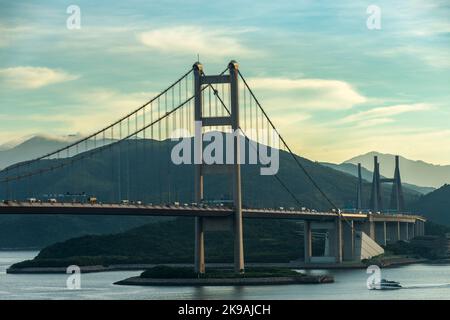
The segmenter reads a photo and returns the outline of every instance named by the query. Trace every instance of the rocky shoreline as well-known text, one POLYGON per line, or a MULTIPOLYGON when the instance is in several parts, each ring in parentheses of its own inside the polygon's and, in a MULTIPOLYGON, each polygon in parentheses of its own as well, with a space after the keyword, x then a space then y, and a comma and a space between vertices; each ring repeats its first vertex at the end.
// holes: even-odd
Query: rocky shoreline
POLYGON ((114 284, 119 285, 150 286, 228 286, 232 285, 235 286, 246 285, 244 286, 253 285, 275 285, 298 284, 321 284, 334 282, 334 278, 332 276, 318 275, 320 276, 301 275, 303 276, 281 277, 248 278, 214 278, 182 279, 163 279, 143 278, 138 276, 125 279, 114 283, 114 284))

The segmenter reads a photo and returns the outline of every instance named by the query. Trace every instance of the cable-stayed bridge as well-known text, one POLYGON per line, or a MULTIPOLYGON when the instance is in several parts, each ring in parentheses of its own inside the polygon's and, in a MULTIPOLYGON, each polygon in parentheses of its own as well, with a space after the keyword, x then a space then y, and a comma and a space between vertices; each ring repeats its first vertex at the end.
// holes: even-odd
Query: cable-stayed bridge
MULTIPOLYGON (((344 260, 358 260, 376 255, 387 241, 405 240, 424 233, 422 217, 400 213, 390 214, 364 212, 360 210, 344 212, 337 206, 295 154, 275 126, 250 87, 235 61, 231 61, 225 70, 215 75, 207 75, 199 62, 159 94, 129 114, 82 139, 45 155, 9 166, 0 172, 0 192, 5 200, 0 205, 0 214, 47 214, 180 216, 195 217, 196 238, 195 265, 198 272, 205 272, 204 249, 205 231, 232 230, 235 238, 235 271, 244 272, 243 218, 290 218, 304 221, 305 262, 329 262, 340 263, 344 260), (326 210, 314 210, 306 206, 277 170, 277 156, 280 150, 288 155, 293 175, 299 174, 312 185, 326 210), (289 197, 296 206, 281 204, 271 207, 262 207, 251 200, 256 196, 244 197, 241 168, 245 165, 254 167, 252 175, 261 175, 262 182, 271 188, 273 199, 282 194, 289 197), (312 257, 312 230, 321 230, 329 234, 327 238, 329 251, 321 257, 312 257), (218 176, 213 183, 209 182, 210 176, 218 176)), ((375 191, 375 198, 379 197, 379 187, 375 191)))

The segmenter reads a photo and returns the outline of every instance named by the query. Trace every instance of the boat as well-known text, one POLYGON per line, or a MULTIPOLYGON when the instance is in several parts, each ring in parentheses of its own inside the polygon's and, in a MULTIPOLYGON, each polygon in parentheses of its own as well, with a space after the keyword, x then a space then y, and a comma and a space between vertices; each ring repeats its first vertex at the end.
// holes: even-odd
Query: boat
POLYGON ((402 287, 399 282, 387 280, 385 279, 381 279, 380 283, 374 283, 371 287, 370 289, 375 290, 390 290, 401 289, 402 287))

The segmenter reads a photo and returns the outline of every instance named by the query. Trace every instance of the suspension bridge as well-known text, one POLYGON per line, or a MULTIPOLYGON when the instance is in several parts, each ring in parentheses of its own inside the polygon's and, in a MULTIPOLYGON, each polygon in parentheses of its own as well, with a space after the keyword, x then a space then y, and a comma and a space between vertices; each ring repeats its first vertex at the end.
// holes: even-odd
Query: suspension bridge
POLYGON ((357 210, 342 211, 323 189, 280 134, 249 85, 235 61, 231 61, 225 70, 215 75, 207 75, 199 62, 163 91, 129 114, 78 141, 36 158, 11 165, 0 171, 0 191, 4 200, 0 205, 0 214, 48 214, 155 216, 195 217, 195 267, 197 272, 205 272, 205 231, 232 230, 234 235, 234 264, 236 272, 244 272, 243 218, 297 219, 304 222, 304 263, 341 263, 346 260, 360 260, 380 253, 387 241, 406 240, 424 233, 424 217, 402 213, 403 197, 399 198, 401 189, 399 171, 391 181, 396 183, 398 211, 394 214, 376 212, 381 209, 380 186, 381 181, 377 170, 374 174, 376 184, 372 191, 372 201, 376 207, 375 213, 361 210, 361 181, 358 185, 357 210), (254 168, 269 169, 271 157, 279 151, 286 155, 284 161, 289 161, 290 175, 298 175, 307 180, 318 194, 308 207, 289 184, 285 176, 278 173, 263 175, 254 168), (317 257, 312 255, 312 243, 313 229, 327 232, 327 252, 317 257), (221 160, 222 147, 216 147, 210 154, 214 161, 204 159, 204 153, 211 145, 205 145, 205 141, 215 142, 227 140, 227 148, 221 160), (173 164, 173 151, 178 141, 194 142, 179 155, 186 162, 173 164), (263 206, 257 203, 258 193, 254 183, 247 183, 256 177, 257 183, 268 187, 263 206), (315 210, 311 207, 314 200, 324 209, 315 210), (246 169, 243 180, 242 167, 246 169))

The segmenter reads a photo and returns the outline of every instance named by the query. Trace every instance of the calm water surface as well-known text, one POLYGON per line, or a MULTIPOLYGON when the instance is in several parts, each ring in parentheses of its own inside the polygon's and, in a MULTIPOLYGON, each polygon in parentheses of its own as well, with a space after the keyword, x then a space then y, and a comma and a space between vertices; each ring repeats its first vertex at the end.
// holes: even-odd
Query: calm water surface
POLYGON ((353 299, 450 299, 450 265, 438 265, 420 264, 382 270, 382 277, 398 281, 407 288, 390 291, 369 291, 366 287, 367 273, 363 270, 344 270, 334 271, 318 270, 310 273, 327 273, 335 276, 335 283, 318 285, 302 285, 239 287, 151 287, 117 286, 111 283, 141 273, 136 271, 109 272, 82 274, 80 290, 66 290, 66 275, 14 275, 6 274, 6 268, 16 262, 32 258, 38 253, 34 251, 0 251, 0 299, 353 299))

